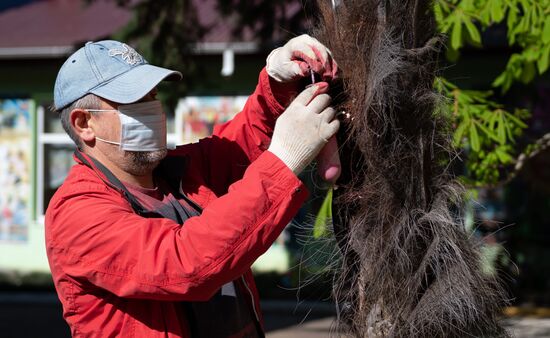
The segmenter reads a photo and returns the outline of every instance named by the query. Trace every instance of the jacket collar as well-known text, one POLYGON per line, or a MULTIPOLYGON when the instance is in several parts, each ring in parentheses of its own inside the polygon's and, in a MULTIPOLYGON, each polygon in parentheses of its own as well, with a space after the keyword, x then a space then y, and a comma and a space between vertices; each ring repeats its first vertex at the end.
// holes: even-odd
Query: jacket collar
MULTIPOLYGON (((168 154, 153 171, 154 176, 160 175, 167 180, 169 184, 174 184, 174 186, 180 186, 185 171, 188 165, 189 160, 187 156, 178 154, 178 153, 169 151, 168 154)), ((108 174, 113 174, 96 159, 77 148, 73 154, 73 158, 76 163, 85 165, 91 168, 95 173, 99 175, 101 179, 109 181, 108 174)))
MULTIPOLYGON (((132 207, 138 214, 151 217, 155 213, 143 207, 118 178, 106 167, 100 162, 91 156, 86 154, 79 149, 76 149, 73 156, 75 161, 92 169, 97 176, 107 185, 113 188, 123 195, 126 200, 130 203, 132 207)), ((199 210, 201 209, 197 204, 185 197, 182 188, 182 182, 184 173, 188 163, 188 157, 176 154, 174 152, 170 152, 159 164, 153 171, 154 177, 161 177, 172 187, 177 188, 179 193, 194 207, 199 210)))

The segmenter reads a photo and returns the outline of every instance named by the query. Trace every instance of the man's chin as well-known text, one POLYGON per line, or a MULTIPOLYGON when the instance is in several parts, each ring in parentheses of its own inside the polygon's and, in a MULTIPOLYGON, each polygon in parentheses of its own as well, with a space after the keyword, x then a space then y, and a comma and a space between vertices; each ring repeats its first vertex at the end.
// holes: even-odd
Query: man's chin
POLYGON ((160 161, 166 157, 167 153, 167 148, 162 150, 138 152, 134 151, 125 151, 125 157, 129 157, 131 160, 132 171, 135 173, 141 173, 151 171, 157 166, 160 161))

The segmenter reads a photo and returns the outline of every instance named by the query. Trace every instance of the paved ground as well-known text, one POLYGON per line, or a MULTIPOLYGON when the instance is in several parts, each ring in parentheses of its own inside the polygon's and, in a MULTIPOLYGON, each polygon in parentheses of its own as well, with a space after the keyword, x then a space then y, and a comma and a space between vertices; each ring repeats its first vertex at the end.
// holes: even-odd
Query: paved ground
POLYGON ((301 324, 269 332, 268 333, 266 338, 288 338, 292 337, 307 338, 313 338, 330 337, 330 328, 333 322, 333 317, 321 319, 305 322, 301 324))
POLYGON ((507 321, 507 325, 510 329, 514 336, 519 338, 528 337, 541 337, 550 338, 550 318, 515 318, 507 321))
MULTIPOLYGON (((310 321, 299 325, 292 326, 269 332, 268 331, 267 338, 287 338, 291 337, 308 338, 319 338, 330 337, 330 329, 333 322, 333 317, 310 321)), ((513 337, 522 338, 550 338, 550 319, 522 318, 515 319, 507 320, 507 326, 513 335, 513 337)))
MULTIPOLYGON (((61 317, 61 307, 55 294, 46 293, 42 294, 15 294, 11 293, 5 294, 0 293, 0 337, 5 338, 70 338, 69 329, 61 317)), ((301 303, 297 305, 295 301, 268 301, 262 303, 266 324, 267 338, 321 338, 330 336, 330 329, 333 322, 333 311, 331 305, 319 303, 301 303)), ((506 320, 506 324, 516 338, 550 338, 550 318, 514 318, 506 320)))

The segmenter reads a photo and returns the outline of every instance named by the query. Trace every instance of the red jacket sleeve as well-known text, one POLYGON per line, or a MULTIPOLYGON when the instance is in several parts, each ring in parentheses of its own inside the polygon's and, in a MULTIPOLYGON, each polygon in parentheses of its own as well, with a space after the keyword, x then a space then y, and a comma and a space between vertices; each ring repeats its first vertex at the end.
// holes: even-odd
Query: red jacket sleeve
POLYGON ((233 118, 232 120, 217 126, 214 130, 213 136, 234 141, 240 146, 247 155, 250 163, 261 154, 269 145, 277 117, 284 111, 284 107, 276 100, 271 87, 269 76, 264 68, 260 73, 257 87, 254 92, 248 99, 242 111, 233 118))
POLYGON ((211 202, 204 210, 202 215, 190 218, 181 226, 169 220, 145 218, 135 214, 121 195, 99 182, 87 181, 76 184, 69 182, 52 201, 46 215, 46 235, 48 255, 54 278, 70 278, 85 285, 89 283, 109 291, 120 297, 196 301, 207 300, 225 283, 235 279, 246 271, 257 257, 266 251, 305 200, 307 192, 301 181, 273 154, 266 152, 248 167, 243 178, 232 185, 227 194, 211 202))

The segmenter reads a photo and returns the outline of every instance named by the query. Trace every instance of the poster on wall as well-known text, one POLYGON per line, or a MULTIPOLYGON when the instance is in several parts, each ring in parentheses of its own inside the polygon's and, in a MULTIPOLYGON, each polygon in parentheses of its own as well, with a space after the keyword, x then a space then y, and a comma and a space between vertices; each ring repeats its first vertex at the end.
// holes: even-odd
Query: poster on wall
POLYGON ((195 96, 185 98, 180 100, 176 109, 176 133, 178 136, 178 143, 182 144, 196 142, 200 139, 212 134, 215 125, 224 123, 232 119, 236 114, 242 110, 249 96, 195 96))
POLYGON ((0 243, 11 242, 26 242, 28 238, 28 228, 30 220, 31 176, 32 136, 31 111, 32 101, 20 99, 0 99, 0 220, 0 243))

